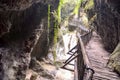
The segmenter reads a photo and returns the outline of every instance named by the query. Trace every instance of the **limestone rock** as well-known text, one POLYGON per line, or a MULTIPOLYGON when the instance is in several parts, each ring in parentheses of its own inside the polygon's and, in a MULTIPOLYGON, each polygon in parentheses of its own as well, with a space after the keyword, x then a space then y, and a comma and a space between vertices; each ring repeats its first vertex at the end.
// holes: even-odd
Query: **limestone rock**
POLYGON ((119 43, 113 52, 110 56, 109 63, 108 61, 108 66, 115 70, 116 71, 120 74, 120 43, 119 43))

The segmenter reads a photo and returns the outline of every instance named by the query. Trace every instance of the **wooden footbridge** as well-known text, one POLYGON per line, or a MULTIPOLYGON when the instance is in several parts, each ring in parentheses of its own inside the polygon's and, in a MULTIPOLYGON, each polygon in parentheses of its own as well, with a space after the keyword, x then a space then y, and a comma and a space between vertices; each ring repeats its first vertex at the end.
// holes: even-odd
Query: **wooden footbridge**
POLYGON ((64 69, 70 70, 70 71, 74 71, 74 80, 120 80, 120 78, 116 73, 112 71, 106 66, 107 64, 107 62, 109 57, 109 53, 103 49, 102 49, 101 45, 98 44, 100 41, 98 36, 97 35, 93 35, 93 36, 92 35, 93 33, 94 32, 90 32, 83 35, 80 35, 78 32, 77 36, 78 40, 78 44, 67 53, 68 55, 72 55, 63 63, 65 64, 61 67, 64 69), (69 65, 71 61, 73 61, 74 59, 74 70, 68 69, 67 66, 68 65, 69 65), (92 38, 91 37, 91 36, 93 37, 92 38), (90 39, 90 38, 91 38, 91 41, 90 39), (89 43, 89 39, 90 41, 89 43), (86 46, 87 44, 87 48, 86 46))

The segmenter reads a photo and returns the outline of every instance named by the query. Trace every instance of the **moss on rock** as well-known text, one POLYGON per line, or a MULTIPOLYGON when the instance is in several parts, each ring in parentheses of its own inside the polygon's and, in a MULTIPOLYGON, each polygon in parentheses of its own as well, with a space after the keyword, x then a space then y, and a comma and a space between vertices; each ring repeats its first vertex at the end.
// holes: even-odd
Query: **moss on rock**
POLYGON ((119 43, 113 52, 110 56, 109 62, 108 63, 108 67, 110 67, 116 71, 120 74, 120 43, 119 43))

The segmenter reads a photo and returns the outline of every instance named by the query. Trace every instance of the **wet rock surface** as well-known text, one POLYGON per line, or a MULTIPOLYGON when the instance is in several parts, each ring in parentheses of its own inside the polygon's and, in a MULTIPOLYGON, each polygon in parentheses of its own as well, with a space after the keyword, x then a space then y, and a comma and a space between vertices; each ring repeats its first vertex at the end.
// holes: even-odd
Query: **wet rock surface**
POLYGON ((35 59, 30 60, 32 61, 30 67, 29 71, 28 69, 27 71, 28 75, 27 73, 26 80, 29 79, 27 80, 32 80, 30 79, 34 77, 34 80, 73 80, 74 76, 72 75, 75 73, 59 68, 61 67, 56 67, 55 65, 51 63, 51 61, 47 59, 43 59, 43 61, 39 61, 35 59))
POLYGON ((109 63, 108 62, 109 67, 111 64, 111 67, 119 73, 120 67, 118 66, 120 61, 119 59, 120 57, 119 53, 119 49, 116 50, 118 43, 119 45, 120 39, 120 23, 119 25, 120 21, 120 1, 118 0, 112 1, 114 0, 94 0, 95 4, 94 9, 95 13, 96 11, 97 17, 94 22, 94 25, 95 23, 97 33, 101 36, 104 46, 106 50, 112 53, 110 56, 109 63))
MULTIPOLYGON (((36 45, 42 33, 44 32, 45 35, 48 35, 47 30, 48 29, 47 26, 45 26, 42 20, 47 20, 48 6, 50 3, 51 7, 51 11, 56 9, 58 5, 58 0, 53 1, 53 0, 46 1, 44 0, 33 0, 35 1, 29 0, 17 0, 19 1, 14 0, 10 0, 6 1, 7 0, 1 0, 0 3, 0 80, 24 80, 26 76, 26 72, 29 68, 29 64, 31 59, 31 53, 36 45)), ((42 54, 41 52, 40 54, 42 54)), ((47 51, 47 48, 46 49, 47 51)))
POLYGON ((112 69, 118 73, 119 73, 120 76, 120 43, 119 43, 113 52, 110 56, 110 58, 108 62, 108 66, 112 69))
POLYGON ((111 52, 114 50, 120 40, 120 36, 119 36, 120 34, 120 30, 119 32, 120 28, 120 23, 119 25, 120 21, 119 23, 120 19, 120 12, 119 14, 120 8, 119 9, 120 4, 119 6, 120 1, 118 0, 114 1, 110 0, 94 0, 95 4, 95 8, 94 9, 96 10, 93 10, 97 13, 97 17, 94 23, 95 23, 96 29, 98 33, 101 37, 103 41, 105 48, 111 52))
MULTIPOLYGON (((69 72, 64 75, 64 77, 60 74, 62 74, 66 73, 61 69, 59 69, 48 63, 41 62, 40 64, 37 60, 32 60, 31 65, 29 65, 31 60, 31 56, 37 57, 35 58, 40 59, 42 55, 44 58, 47 54, 49 46, 48 47, 48 42, 47 38, 49 34, 48 35, 47 29, 48 31, 47 23, 48 7, 49 3, 51 6, 51 10, 49 11, 53 11, 57 8, 59 0, 16 0, 1 0, 0 3, 0 80, 23 80, 29 78, 31 80, 59 80, 73 80, 73 74, 72 76, 69 72), (30 74, 28 75, 26 77, 26 74, 30 74), (71 75, 71 77, 67 76, 71 75), (32 51, 32 55, 31 54, 32 51)), ((120 39, 120 30, 119 32, 120 26, 119 28, 120 10, 119 5, 120 1, 118 0, 114 1, 110 0, 94 0, 95 4, 95 11, 97 14, 97 18, 94 23, 96 25, 96 29, 100 36, 101 36, 106 49, 111 51, 112 52, 118 43, 120 39)), ((52 29, 49 33, 53 35, 53 30, 52 29)), ((54 26, 55 21, 53 24, 49 24, 53 26, 54 26)), ((51 18, 54 22, 54 20, 53 16, 51 18)))
POLYGON ((28 8, 32 5, 37 3, 48 4, 52 5, 52 7, 57 8, 59 1, 60 0, 48 0, 50 1, 42 0, 16 0, 18 1, 14 0, 1 0, 0 3, 0 11, 3 10, 3 11, 6 10, 24 10, 28 8))

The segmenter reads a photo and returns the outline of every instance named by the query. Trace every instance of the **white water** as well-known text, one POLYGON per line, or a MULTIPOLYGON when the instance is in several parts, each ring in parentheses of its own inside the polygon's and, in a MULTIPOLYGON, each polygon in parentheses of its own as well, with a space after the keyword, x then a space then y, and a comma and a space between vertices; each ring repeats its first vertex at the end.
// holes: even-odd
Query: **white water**
MULTIPOLYGON (((63 45, 62 46, 60 42, 58 42, 56 50, 57 55, 56 60, 56 61, 60 61, 61 59, 61 61, 65 60, 69 57, 71 56, 67 54, 66 53, 75 46, 77 45, 76 31, 72 32, 71 32, 64 34, 66 35, 62 35, 62 40, 59 41, 62 41, 63 45)), ((48 56, 50 60, 53 60, 53 57, 52 52, 51 54, 50 52, 48 56)))
MULTIPOLYGON (((77 45, 76 31, 72 32, 71 32, 64 34, 66 35, 62 35, 62 40, 59 40, 63 42, 63 45, 60 44, 60 42, 58 42, 56 50, 57 56, 56 60, 57 62, 61 62, 61 63, 66 60, 71 56, 67 54, 66 53, 75 46, 77 45)), ((56 79, 54 80, 74 80, 74 73, 70 71, 59 68, 60 67, 62 66, 57 66, 58 68, 58 70, 53 69, 53 70, 51 71, 56 73, 55 76, 56 79)), ((49 59, 53 61, 53 57, 52 53, 49 53, 48 58, 49 56, 49 59)), ((74 69, 74 66, 66 66, 73 69, 74 69)), ((74 61, 70 62, 73 64, 74 64, 74 61)))

